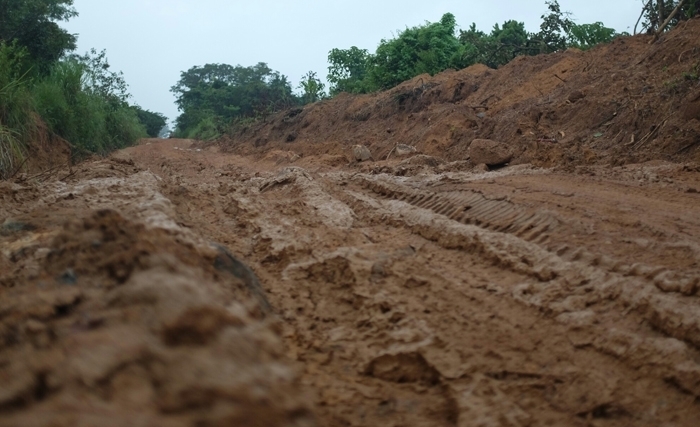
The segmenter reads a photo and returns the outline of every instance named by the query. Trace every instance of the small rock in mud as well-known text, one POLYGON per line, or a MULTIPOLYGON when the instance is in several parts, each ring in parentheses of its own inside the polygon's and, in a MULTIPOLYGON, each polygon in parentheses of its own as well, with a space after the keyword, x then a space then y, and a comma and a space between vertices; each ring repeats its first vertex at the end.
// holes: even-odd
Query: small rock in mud
POLYGON ((582 92, 577 90, 570 93, 567 99, 569 102, 574 103, 584 98, 585 98, 585 94, 582 92))
POLYGON ((390 382, 405 383, 424 382, 430 384, 434 384, 438 382, 440 376, 438 371, 426 361, 424 357, 419 353, 415 352, 409 353, 385 354, 373 359, 368 365, 365 371, 367 375, 390 382))
POLYGON ((486 139, 474 139, 469 148, 469 154, 471 159, 474 164, 485 164, 489 166, 497 166, 505 164, 511 161, 513 157, 512 149, 504 143, 486 139))
POLYGON ((372 154, 366 146, 360 145, 353 145, 352 150, 354 159, 358 162, 366 161, 372 159, 372 154))
POLYGON ((395 154, 400 157, 409 155, 413 154, 417 152, 416 148, 412 146, 404 144, 397 144, 395 148, 395 154))

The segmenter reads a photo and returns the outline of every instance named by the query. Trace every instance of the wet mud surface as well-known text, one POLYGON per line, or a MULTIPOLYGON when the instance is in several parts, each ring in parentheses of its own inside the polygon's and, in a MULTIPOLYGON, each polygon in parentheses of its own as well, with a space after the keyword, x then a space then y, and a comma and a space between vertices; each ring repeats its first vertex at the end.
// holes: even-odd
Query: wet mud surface
POLYGON ((547 426, 695 426, 700 418, 700 217, 700 170, 697 165, 655 162, 617 167, 597 166, 571 172, 517 165, 490 172, 450 170, 415 155, 413 166, 400 159, 380 165, 329 165, 326 158, 254 160, 181 140, 149 140, 104 160, 81 164, 67 178, 46 183, 1 183, 3 225, 0 237, 0 425, 110 425, 547 426))

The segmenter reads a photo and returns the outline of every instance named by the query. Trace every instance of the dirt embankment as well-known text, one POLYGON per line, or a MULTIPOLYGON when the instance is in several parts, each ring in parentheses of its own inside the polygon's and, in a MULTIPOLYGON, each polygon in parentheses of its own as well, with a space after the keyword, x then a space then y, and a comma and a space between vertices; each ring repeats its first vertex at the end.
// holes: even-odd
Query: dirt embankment
POLYGON ((513 163, 535 163, 542 166, 601 164, 619 165, 657 159, 671 160, 698 159, 700 154, 700 20, 696 18, 681 25, 650 46, 650 36, 624 37, 586 52, 573 49, 558 54, 519 58, 495 71, 479 64, 460 71, 448 71, 435 76, 421 75, 386 92, 362 96, 345 95, 274 116, 264 124, 249 126, 223 143, 231 152, 260 155, 273 150, 291 151, 302 156, 321 154, 346 155, 352 144, 368 145, 375 159, 385 159, 396 143, 414 146, 421 152, 447 161, 468 160, 468 146, 476 138, 494 139, 509 144, 516 154, 513 163))
POLYGON ((0 426, 267 426, 624 427, 697 427, 700 416, 700 171, 697 156, 696 80, 682 78, 672 93, 667 83, 697 62, 699 21, 694 19, 650 47, 646 37, 628 38, 594 50, 520 59, 496 72, 479 67, 415 80, 386 93, 356 97, 345 96, 279 116, 221 146, 185 140, 147 140, 109 157, 0 182, 0 426), (495 170, 475 168, 468 156, 474 137, 490 137, 508 143, 514 154, 510 164, 495 170), (348 164, 351 144, 368 144, 375 161, 348 164))

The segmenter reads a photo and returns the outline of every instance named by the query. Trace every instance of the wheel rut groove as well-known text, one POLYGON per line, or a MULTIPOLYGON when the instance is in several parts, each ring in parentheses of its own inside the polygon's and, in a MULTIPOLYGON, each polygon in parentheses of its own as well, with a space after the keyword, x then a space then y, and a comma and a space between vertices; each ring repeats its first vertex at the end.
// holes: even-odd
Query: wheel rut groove
POLYGON ((387 182, 363 179, 361 182, 363 186, 378 195, 387 198, 405 202, 420 208, 427 209, 453 220, 466 224, 475 224, 490 230, 511 233, 530 241, 541 240, 546 240, 547 233, 557 228, 559 220, 546 213, 534 212, 528 208, 518 206, 507 200, 499 199, 491 199, 478 192, 467 190, 461 191, 437 192, 411 188, 387 182))

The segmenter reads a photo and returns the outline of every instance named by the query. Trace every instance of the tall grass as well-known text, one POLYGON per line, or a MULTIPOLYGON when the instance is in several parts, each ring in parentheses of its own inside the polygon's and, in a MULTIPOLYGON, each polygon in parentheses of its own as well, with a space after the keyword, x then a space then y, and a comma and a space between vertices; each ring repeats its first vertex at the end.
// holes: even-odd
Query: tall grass
POLYGON ((106 154, 111 151, 131 145, 146 135, 146 128, 139 120, 136 112, 124 99, 97 89, 90 82, 88 65, 76 59, 67 59, 55 63, 48 74, 38 74, 23 48, 0 42, 0 179, 6 178, 22 164, 32 140, 38 137, 38 131, 43 121, 51 132, 68 141, 73 148, 74 154, 79 156, 91 153, 106 154))
POLYGON ((15 168, 16 163, 23 160, 24 154, 24 147, 19 138, 19 136, 16 131, 0 124, 0 179, 6 179, 15 168))
POLYGON ((33 89, 37 111, 46 122, 51 130, 68 141, 81 153, 97 153, 101 154, 133 144, 137 140, 146 135, 145 128, 139 121, 136 112, 129 108, 128 104, 116 98, 97 93, 86 85, 86 70, 84 65, 74 60, 66 60, 56 64, 48 76, 39 82, 33 89))
POLYGON ((28 142, 35 133, 37 128, 36 117, 33 111, 31 95, 26 86, 28 80, 23 68, 24 51, 13 45, 0 43, 0 178, 6 178, 24 158, 28 142))

